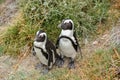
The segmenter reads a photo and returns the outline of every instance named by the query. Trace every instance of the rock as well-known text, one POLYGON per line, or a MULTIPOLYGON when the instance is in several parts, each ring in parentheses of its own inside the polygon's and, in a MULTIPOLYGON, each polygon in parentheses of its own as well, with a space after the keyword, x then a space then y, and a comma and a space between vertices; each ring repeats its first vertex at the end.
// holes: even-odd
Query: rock
POLYGON ((98 41, 95 41, 91 44, 96 45, 98 44, 98 41))
POLYGON ((108 34, 104 34, 106 35, 103 35, 101 39, 106 39, 108 36, 108 34))

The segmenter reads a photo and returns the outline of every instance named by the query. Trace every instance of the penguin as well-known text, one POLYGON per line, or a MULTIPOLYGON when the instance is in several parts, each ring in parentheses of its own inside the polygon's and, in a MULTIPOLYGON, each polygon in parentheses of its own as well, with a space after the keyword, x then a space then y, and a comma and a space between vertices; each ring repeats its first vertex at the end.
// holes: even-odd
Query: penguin
POLYGON ((56 60, 59 56, 56 51, 55 45, 47 38, 47 34, 42 30, 38 30, 40 31, 37 31, 36 36, 34 40, 33 45, 32 52, 34 56, 37 56, 42 66, 43 64, 45 67, 45 69, 41 72, 44 74, 45 74, 52 68, 54 63, 55 63, 56 60))
POLYGON ((81 51, 78 41, 76 37, 76 33, 74 28, 74 24, 72 20, 70 19, 63 19, 65 20, 61 20, 63 21, 57 26, 62 29, 60 34, 56 42, 56 49, 59 50, 61 58, 61 64, 62 62, 61 67, 63 65, 64 61, 64 59, 62 58, 66 57, 70 58, 69 65, 68 63, 68 68, 71 69, 75 68, 75 63, 74 62, 76 61, 74 61, 79 50, 81 53, 81 51))

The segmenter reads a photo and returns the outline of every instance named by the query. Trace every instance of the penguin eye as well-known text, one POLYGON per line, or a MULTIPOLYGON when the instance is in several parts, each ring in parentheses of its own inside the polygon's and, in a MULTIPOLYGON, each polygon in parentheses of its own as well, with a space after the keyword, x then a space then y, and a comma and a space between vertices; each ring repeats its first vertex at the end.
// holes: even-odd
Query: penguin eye
POLYGON ((45 35, 40 35, 37 37, 41 38, 45 35))
POLYGON ((36 41, 41 42, 43 42, 45 39, 45 35, 38 35, 36 39, 36 41))

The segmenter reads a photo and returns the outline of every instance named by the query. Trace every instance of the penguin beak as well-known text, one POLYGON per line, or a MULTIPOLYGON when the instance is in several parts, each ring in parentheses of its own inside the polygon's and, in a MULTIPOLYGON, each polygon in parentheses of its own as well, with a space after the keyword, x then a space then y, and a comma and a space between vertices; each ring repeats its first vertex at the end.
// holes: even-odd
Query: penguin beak
POLYGON ((38 39, 37 36, 35 36, 34 41, 36 41, 38 39))
POLYGON ((61 28, 61 23, 56 27, 61 28))
POLYGON ((37 38, 35 38, 34 40, 35 42, 37 38))

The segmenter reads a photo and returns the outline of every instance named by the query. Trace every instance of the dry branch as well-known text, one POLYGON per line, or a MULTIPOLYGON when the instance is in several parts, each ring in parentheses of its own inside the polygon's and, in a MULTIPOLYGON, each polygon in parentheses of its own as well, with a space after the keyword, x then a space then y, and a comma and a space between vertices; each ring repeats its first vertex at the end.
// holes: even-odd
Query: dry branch
POLYGON ((20 55, 18 58, 17 62, 16 63, 13 67, 15 71, 16 71, 23 60, 24 59, 29 55, 29 53, 30 47, 27 47, 20 55))
POLYGON ((117 48, 113 48, 114 53, 115 53, 118 58, 119 60, 120 58, 120 56, 117 50, 115 49, 117 48))

